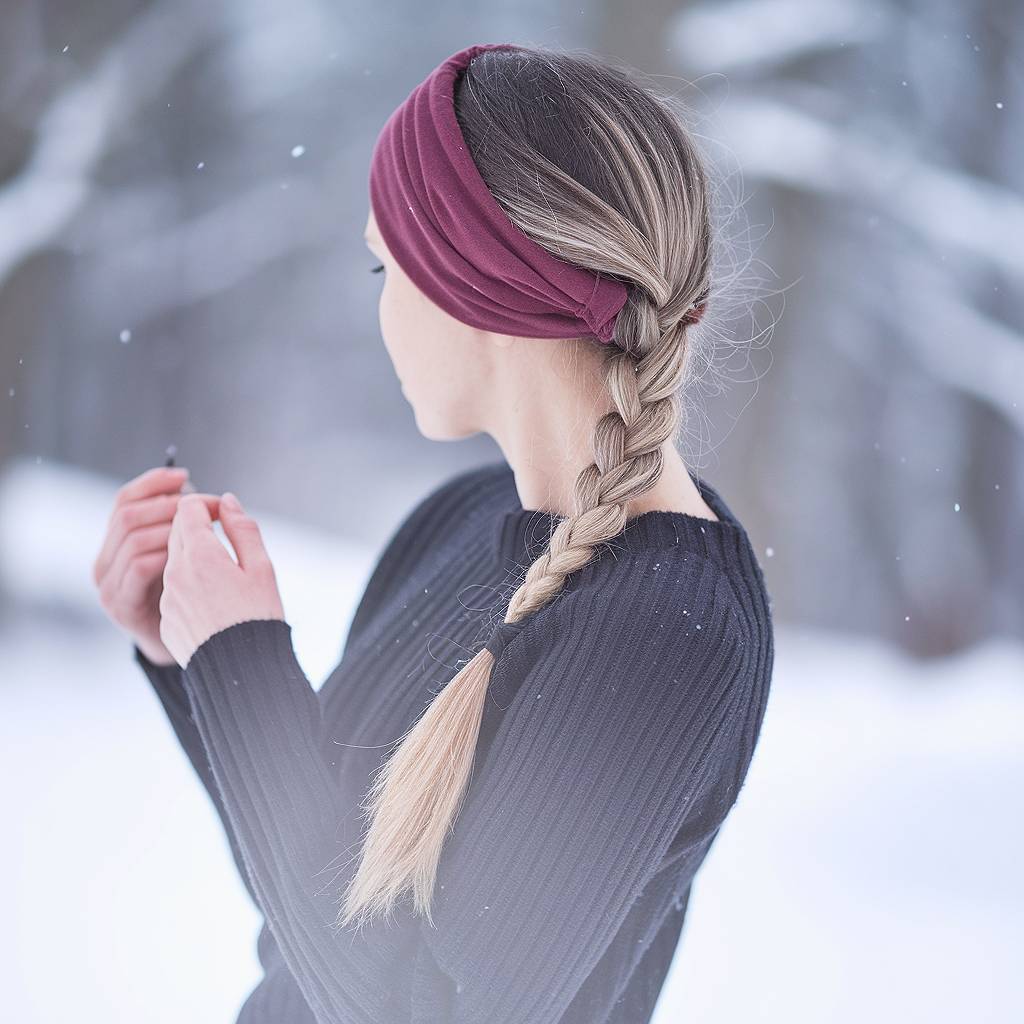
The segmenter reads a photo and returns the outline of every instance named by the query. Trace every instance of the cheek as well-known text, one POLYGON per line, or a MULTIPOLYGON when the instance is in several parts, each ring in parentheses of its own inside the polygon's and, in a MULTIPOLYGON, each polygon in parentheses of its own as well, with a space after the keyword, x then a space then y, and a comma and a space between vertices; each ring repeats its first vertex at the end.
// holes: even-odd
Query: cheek
POLYGON ((439 402, 461 404, 463 387, 475 376, 476 349, 466 338, 466 328, 423 297, 408 280, 397 272, 385 282, 379 300, 379 315, 382 336, 396 373, 408 398, 435 405, 439 402))
POLYGON ((422 353, 421 332, 416 322, 414 297, 402 295, 402 282, 395 280, 385 284, 380 296, 378 309, 382 337, 398 377, 404 384, 417 376, 416 357, 422 353))
POLYGON ((400 314, 401 308, 400 303, 396 303, 392 290, 385 284, 380 295, 378 305, 378 313, 381 333, 386 348, 398 370, 398 359, 400 355, 400 340, 403 333, 400 314))
POLYGON ((381 330, 385 337, 385 341, 387 341, 387 336, 391 328, 392 318, 393 302, 386 281, 381 290, 378 301, 378 311, 381 330))

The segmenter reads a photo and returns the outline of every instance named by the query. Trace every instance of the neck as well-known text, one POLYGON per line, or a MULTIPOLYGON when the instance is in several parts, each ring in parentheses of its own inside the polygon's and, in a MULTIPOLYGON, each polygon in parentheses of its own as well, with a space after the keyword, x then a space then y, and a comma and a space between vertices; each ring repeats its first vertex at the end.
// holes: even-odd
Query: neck
MULTIPOLYGON (((603 382, 604 353, 594 349, 593 343, 555 342, 544 339, 518 339, 517 351, 506 350, 507 364, 500 368, 501 388, 496 387, 488 408, 488 421, 481 428, 493 437, 513 471, 520 501, 524 509, 541 509, 566 517, 574 512, 574 484, 581 471, 593 462, 593 435, 599 419, 615 408, 603 382)), ((671 438, 662 443, 664 469, 655 485, 627 505, 628 518, 649 510, 664 509, 712 518, 716 516, 702 498, 671 438)))

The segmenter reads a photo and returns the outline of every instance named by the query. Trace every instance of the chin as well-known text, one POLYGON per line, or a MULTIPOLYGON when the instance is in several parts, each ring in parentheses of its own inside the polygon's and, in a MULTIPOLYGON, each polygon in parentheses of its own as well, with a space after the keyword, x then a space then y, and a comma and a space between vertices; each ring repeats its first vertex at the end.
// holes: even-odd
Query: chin
POLYGON ((478 432, 476 429, 467 428, 463 425, 442 416, 426 414, 422 415, 414 406, 414 416, 419 433, 428 440, 445 441, 459 440, 469 437, 478 432))

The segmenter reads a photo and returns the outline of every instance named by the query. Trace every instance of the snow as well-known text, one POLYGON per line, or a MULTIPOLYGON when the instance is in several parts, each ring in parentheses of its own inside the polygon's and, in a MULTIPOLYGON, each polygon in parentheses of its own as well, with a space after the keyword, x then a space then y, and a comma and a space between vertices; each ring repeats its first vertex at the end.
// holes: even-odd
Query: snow
MULTIPOLYGON (((1022 1019, 1024 996, 1018 961, 1024 943, 1020 797, 1024 755, 1024 649, 992 643, 938 663, 921 664, 871 639, 792 629, 777 623, 775 679, 761 740, 745 785, 696 882, 682 938, 654 1022, 755 1020, 842 1024, 871 1020, 1008 1021, 1022 1019)), ((0 478, 0 568, 14 608, 0 624, 0 794, 15 823, 0 851, 8 921, 0 940, 9 1018, 23 1022, 145 1020, 149 1024, 227 1024, 260 976, 254 948, 260 920, 237 875, 215 814, 120 631, 102 617, 90 576, 118 481, 26 458, 0 478)), ((300 660, 317 686, 337 660, 348 622, 376 553, 255 510, 275 565, 300 660)))

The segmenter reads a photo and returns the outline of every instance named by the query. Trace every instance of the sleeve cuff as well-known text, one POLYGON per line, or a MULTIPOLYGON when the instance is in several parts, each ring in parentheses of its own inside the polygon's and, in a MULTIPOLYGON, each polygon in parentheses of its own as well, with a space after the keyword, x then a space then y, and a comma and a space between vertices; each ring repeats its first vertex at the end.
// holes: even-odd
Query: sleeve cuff
POLYGON ((213 729, 219 749, 237 749, 244 735, 248 740, 257 735, 268 750, 303 749, 308 754, 319 745, 322 722, 319 701, 295 654, 290 623, 282 619, 250 619, 227 627, 210 636, 194 651, 183 671, 183 677, 198 714, 209 723, 219 723, 213 729))
POLYGON ((133 640, 132 646, 134 659, 141 667, 149 673, 166 673, 175 674, 180 672, 180 666, 175 662, 168 664, 159 664, 152 661, 133 640))

